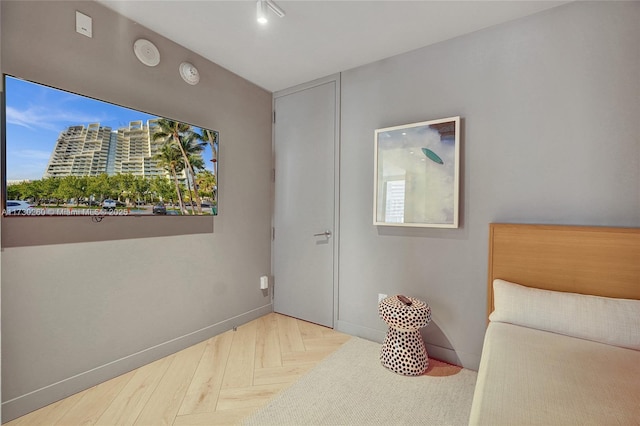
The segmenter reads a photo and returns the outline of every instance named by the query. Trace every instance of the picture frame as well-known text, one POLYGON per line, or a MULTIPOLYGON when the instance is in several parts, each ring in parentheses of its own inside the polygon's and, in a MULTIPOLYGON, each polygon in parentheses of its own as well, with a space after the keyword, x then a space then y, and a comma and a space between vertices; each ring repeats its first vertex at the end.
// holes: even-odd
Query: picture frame
POLYGON ((424 227, 441 228, 458 228, 459 224, 460 129, 460 116, 451 117, 391 127, 376 129, 374 133, 374 191, 373 224, 379 226, 424 227))

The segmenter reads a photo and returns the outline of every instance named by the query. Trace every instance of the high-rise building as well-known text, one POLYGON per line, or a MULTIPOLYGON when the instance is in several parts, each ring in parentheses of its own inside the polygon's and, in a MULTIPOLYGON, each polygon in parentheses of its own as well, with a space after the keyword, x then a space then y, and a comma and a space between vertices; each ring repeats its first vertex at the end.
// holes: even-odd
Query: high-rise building
MULTIPOLYGON (((148 177, 168 177, 167 171, 157 167, 157 163, 153 157, 157 152, 159 144, 153 143, 152 136, 157 125, 157 118, 146 122, 140 121, 131 121, 128 127, 122 127, 115 131, 107 126, 102 126, 98 123, 83 125, 71 126, 61 132, 56 143, 43 177, 88 176, 95 176, 105 173, 112 175, 120 173, 148 177)), ((179 180, 184 180, 186 176, 179 176, 179 180)))
POLYGON ((157 120, 149 120, 146 125, 141 121, 136 121, 130 122, 129 126, 118 129, 116 133, 116 145, 114 159, 114 172, 118 173, 149 177, 160 176, 166 176, 166 171, 157 168, 156 162, 153 158, 157 151, 158 144, 152 143, 152 135, 157 124, 157 120))
POLYGON ((85 176, 95 176, 106 172, 109 147, 111 140, 111 127, 101 127, 98 122, 85 126, 81 125, 69 127, 60 134, 57 141, 44 174, 44 177, 85 176))

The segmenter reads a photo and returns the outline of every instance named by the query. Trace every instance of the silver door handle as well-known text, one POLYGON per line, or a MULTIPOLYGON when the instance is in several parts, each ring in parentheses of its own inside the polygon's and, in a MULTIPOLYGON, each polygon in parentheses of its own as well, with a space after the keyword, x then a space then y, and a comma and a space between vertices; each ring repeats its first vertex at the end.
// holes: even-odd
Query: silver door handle
POLYGON ((331 237, 332 234, 330 230, 326 230, 322 233, 314 234, 313 235, 317 237, 321 236, 324 236, 328 238, 331 237))

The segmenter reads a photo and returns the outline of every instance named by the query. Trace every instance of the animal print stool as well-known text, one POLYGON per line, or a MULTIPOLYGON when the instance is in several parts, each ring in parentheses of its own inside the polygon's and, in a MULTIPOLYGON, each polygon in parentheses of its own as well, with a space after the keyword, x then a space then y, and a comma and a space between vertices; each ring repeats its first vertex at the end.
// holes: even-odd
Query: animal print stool
POLYGON ((379 303, 379 316, 390 326, 382 347, 380 357, 382 365, 394 372, 402 375, 415 376, 422 374, 428 367, 428 358, 426 348, 419 330, 431 321, 431 311, 429 306, 424 302, 417 299, 403 296, 392 296, 384 299, 379 303))

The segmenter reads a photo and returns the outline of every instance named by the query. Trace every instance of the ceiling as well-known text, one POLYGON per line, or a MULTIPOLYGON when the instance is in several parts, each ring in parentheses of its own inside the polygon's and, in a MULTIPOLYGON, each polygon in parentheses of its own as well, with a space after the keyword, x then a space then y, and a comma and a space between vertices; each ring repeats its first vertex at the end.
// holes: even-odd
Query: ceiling
POLYGON ((97 0, 98 2, 221 66, 270 91, 274 92, 329 75, 535 13, 563 4, 568 1, 376 1, 358 0, 354 1, 334 0, 315 1, 305 0, 276 2, 287 14, 281 19, 269 10, 269 21, 265 26, 256 22, 256 2, 241 0, 224 1, 204 0, 193 1, 177 0, 97 0))

